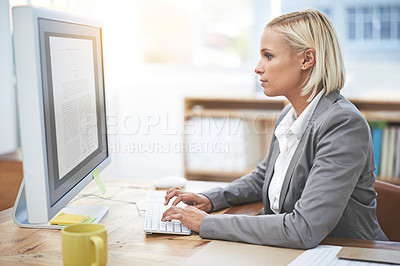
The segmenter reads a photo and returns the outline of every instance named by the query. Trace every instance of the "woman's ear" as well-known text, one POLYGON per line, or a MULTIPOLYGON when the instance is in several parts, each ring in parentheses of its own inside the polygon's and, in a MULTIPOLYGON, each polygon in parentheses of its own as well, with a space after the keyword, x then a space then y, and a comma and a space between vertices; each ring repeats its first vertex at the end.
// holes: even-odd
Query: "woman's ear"
POLYGON ((314 66, 315 62, 315 50, 313 49, 308 49, 304 52, 303 57, 303 62, 300 69, 305 70, 309 69, 314 66))

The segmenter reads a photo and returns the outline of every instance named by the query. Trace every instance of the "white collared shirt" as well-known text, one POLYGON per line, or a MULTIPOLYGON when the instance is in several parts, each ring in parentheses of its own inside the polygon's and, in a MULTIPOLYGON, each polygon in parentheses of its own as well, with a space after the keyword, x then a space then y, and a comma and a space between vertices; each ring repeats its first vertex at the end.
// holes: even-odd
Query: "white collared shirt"
POLYGON ((280 151, 274 166, 274 173, 269 186, 268 194, 270 203, 270 209, 276 213, 279 213, 279 199, 283 183, 287 170, 295 151, 317 105, 325 90, 322 89, 300 115, 298 119, 293 106, 281 121, 277 127, 274 134, 278 140, 280 151))

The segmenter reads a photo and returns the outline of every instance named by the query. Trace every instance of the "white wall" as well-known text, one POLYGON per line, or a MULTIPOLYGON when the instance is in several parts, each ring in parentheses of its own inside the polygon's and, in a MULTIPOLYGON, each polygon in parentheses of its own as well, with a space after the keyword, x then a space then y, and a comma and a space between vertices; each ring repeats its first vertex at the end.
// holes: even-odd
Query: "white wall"
POLYGON ((0 0, 0 82, 0 154, 11 152, 17 148, 17 122, 14 79, 13 68, 12 43, 10 25, 10 12, 8 0, 0 0))
POLYGON ((184 97, 250 97, 254 95, 254 84, 255 80, 252 67, 242 70, 207 72, 200 70, 184 68, 164 67, 157 68, 153 67, 149 70, 132 69, 128 82, 114 89, 113 84, 108 84, 109 89, 113 91, 109 95, 109 127, 112 156, 112 163, 104 172, 104 176, 157 178, 168 175, 183 175, 183 153, 181 149, 184 116, 183 109, 184 97))

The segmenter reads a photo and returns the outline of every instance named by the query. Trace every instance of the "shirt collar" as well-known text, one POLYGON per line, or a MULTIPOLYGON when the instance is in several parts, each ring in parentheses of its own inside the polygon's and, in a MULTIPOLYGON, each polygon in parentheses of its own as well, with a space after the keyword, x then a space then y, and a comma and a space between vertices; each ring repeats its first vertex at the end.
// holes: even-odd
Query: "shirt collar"
POLYGON ((285 136, 287 138, 294 134, 298 140, 301 138, 318 103, 324 93, 325 89, 322 89, 314 98, 300 115, 298 119, 295 111, 293 107, 292 107, 278 125, 275 131, 275 136, 279 139, 285 136))
POLYGON ((296 114, 294 108, 290 108, 288 112, 278 125, 274 133, 277 138, 280 139, 285 136, 287 135, 288 131, 296 119, 296 114))

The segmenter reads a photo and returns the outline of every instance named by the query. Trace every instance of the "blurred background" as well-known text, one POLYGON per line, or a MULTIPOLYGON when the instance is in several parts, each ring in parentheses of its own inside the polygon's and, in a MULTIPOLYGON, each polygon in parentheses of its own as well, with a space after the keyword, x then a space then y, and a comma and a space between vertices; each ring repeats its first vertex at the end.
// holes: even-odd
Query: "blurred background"
MULTIPOLYGON (((183 151, 179 149, 162 149, 158 147, 180 147, 184 124, 184 110, 183 101, 185 97, 265 98, 254 71, 259 55, 259 39, 266 24, 274 17, 283 13, 313 7, 323 12, 332 20, 341 41, 347 73, 346 83, 342 93, 348 98, 400 101, 400 0, 327 0, 323 1, 305 0, 290 1, 286 0, 190 0, 29 0, 0 0, 2 9, 26 4, 53 9, 99 19, 104 23, 103 41, 104 65, 108 111, 107 115, 111 154, 113 163, 105 169, 104 176, 157 178, 169 175, 184 175, 183 151)), ((11 19, 11 14, 3 11, 0 15, 1 25, 1 78, 3 86, 0 100, 1 118, 0 154, 11 151, 18 147, 17 120, 15 109, 15 83, 8 73, 12 73, 11 35, 7 28, 11 19)))

